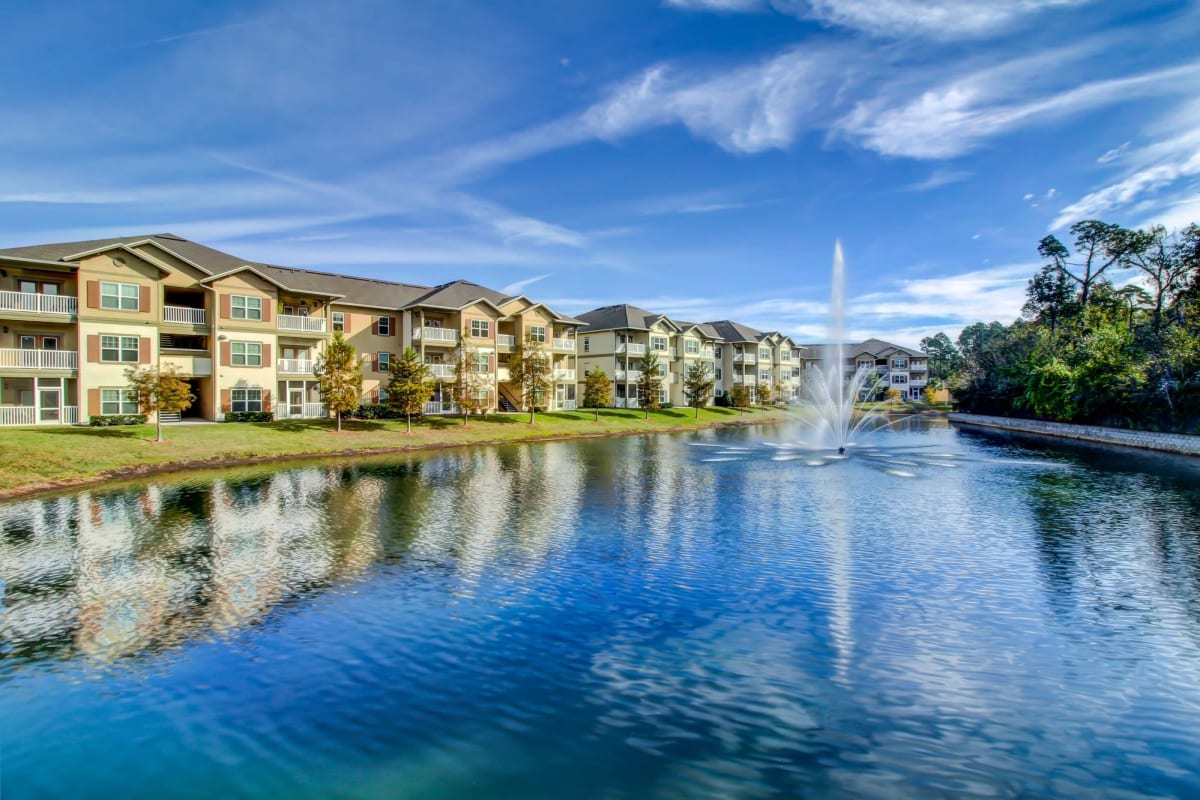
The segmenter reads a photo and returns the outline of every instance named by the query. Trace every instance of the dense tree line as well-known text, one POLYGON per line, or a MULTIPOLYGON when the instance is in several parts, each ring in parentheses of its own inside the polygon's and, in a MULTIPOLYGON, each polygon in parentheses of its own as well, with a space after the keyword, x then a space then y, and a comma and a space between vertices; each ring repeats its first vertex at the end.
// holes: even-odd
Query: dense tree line
POLYGON ((1200 431, 1200 226, 1194 224, 1173 233, 1159 226, 1140 231, 1089 219, 1071 226, 1072 248, 1053 236, 1044 237, 1037 247, 1044 264, 1028 283, 1022 317, 1010 325, 978 322, 964 329, 955 344, 943 333, 923 340, 922 346, 930 355, 930 375, 951 388, 962 411, 1195 433, 1200 431))

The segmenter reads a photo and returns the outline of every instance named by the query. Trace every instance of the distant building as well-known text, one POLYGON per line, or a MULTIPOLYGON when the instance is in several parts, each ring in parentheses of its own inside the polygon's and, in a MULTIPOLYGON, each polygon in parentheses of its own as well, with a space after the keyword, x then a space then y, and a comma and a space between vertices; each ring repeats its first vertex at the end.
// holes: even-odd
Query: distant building
MULTIPOLYGON (((877 390, 873 399, 882 399, 888 389, 896 388, 904 399, 920 400, 928 382, 928 354, 874 338, 862 342, 846 343, 842 348, 842 376, 848 380, 860 369, 871 369, 878 378, 877 390)), ((828 344, 810 344, 804 346, 804 368, 822 368, 832 359, 836 357, 834 347, 828 344)))

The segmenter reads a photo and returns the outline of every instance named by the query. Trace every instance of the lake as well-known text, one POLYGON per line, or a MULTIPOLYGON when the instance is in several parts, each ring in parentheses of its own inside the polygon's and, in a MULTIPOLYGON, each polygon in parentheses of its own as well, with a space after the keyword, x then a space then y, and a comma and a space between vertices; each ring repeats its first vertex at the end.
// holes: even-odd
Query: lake
POLYGON ((1200 462, 1181 458, 1026 441, 960 431, 934 419, 866 437, 849 458, 815 467, 788 425, 497 447, 185 475, 0 505, 0 733, 3 797, 612 798, 1200 796, 1200 462))

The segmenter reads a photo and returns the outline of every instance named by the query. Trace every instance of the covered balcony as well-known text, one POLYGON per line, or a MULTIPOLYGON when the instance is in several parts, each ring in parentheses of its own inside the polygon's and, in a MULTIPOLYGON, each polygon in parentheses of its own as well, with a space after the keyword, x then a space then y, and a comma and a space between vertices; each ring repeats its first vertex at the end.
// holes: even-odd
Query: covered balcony
POLYGON ((6 311, 23 313, 53 315, 65 317, 77 315, 77 298, 73 296, 12 291, 0 291, 0 311, 6 311))
POLYGON ((74 350, 20 349, 7 348, 0 350, 0 368, 28 370, 49 370, 74 371, 78 369, 78 353, 74 350))

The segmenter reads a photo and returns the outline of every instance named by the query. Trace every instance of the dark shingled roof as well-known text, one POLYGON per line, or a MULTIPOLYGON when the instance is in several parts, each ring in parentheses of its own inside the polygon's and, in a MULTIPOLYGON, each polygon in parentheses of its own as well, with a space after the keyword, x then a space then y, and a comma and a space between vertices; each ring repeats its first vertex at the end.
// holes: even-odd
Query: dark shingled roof
MULTIPOLYGON (((843 356, 849 359, 865 352, 876 358, 887 358, 897 354, 915 358, 928 358, 928 354, 918 350, 907 348, 877 339, 873 338, 862 342, 850 342, 843 345, 843 356)), ((834 344, 808 344, 800 346, 810 351, 803 357, 810 358, 828 359, 834 357, 834 344)))
POLYGON ((756 343, 761 340, 764 334, 757 330, 733 321, 725 320, 706 323, 716 330, 720 338, 727 342, 734 343, 740 343, 745 342, 756 343))
POLYGON ((673 321, 684 330, 694 327, 698 328, 704 335, 716 339, 721 339, 722 337, 712 325, 707 323, 699 323, 688 321, 678 320, 673 321))
POLYGON ((262 264, 250 264, 253 268, 290 289, 301 292, 340 296, 339 303, 394 309, 408 305, 413 299, 429 292, 430 287, 301 269, 262 264))
POLYGON ((584 325, 584 330, 589 331, 617 330, 626 329, 648 330, 653 323, 666 315, 656 314, 635 306, 624 304, 596 308, 580 315, 579 319, 584 325))
POLYGON ((509 297, 497 291, 465 280, 458 280, 437 286, 408 302, 408 306, 432 306, 453 309, 458 309, 480 300, 487 300, 498 307, 509 297))

